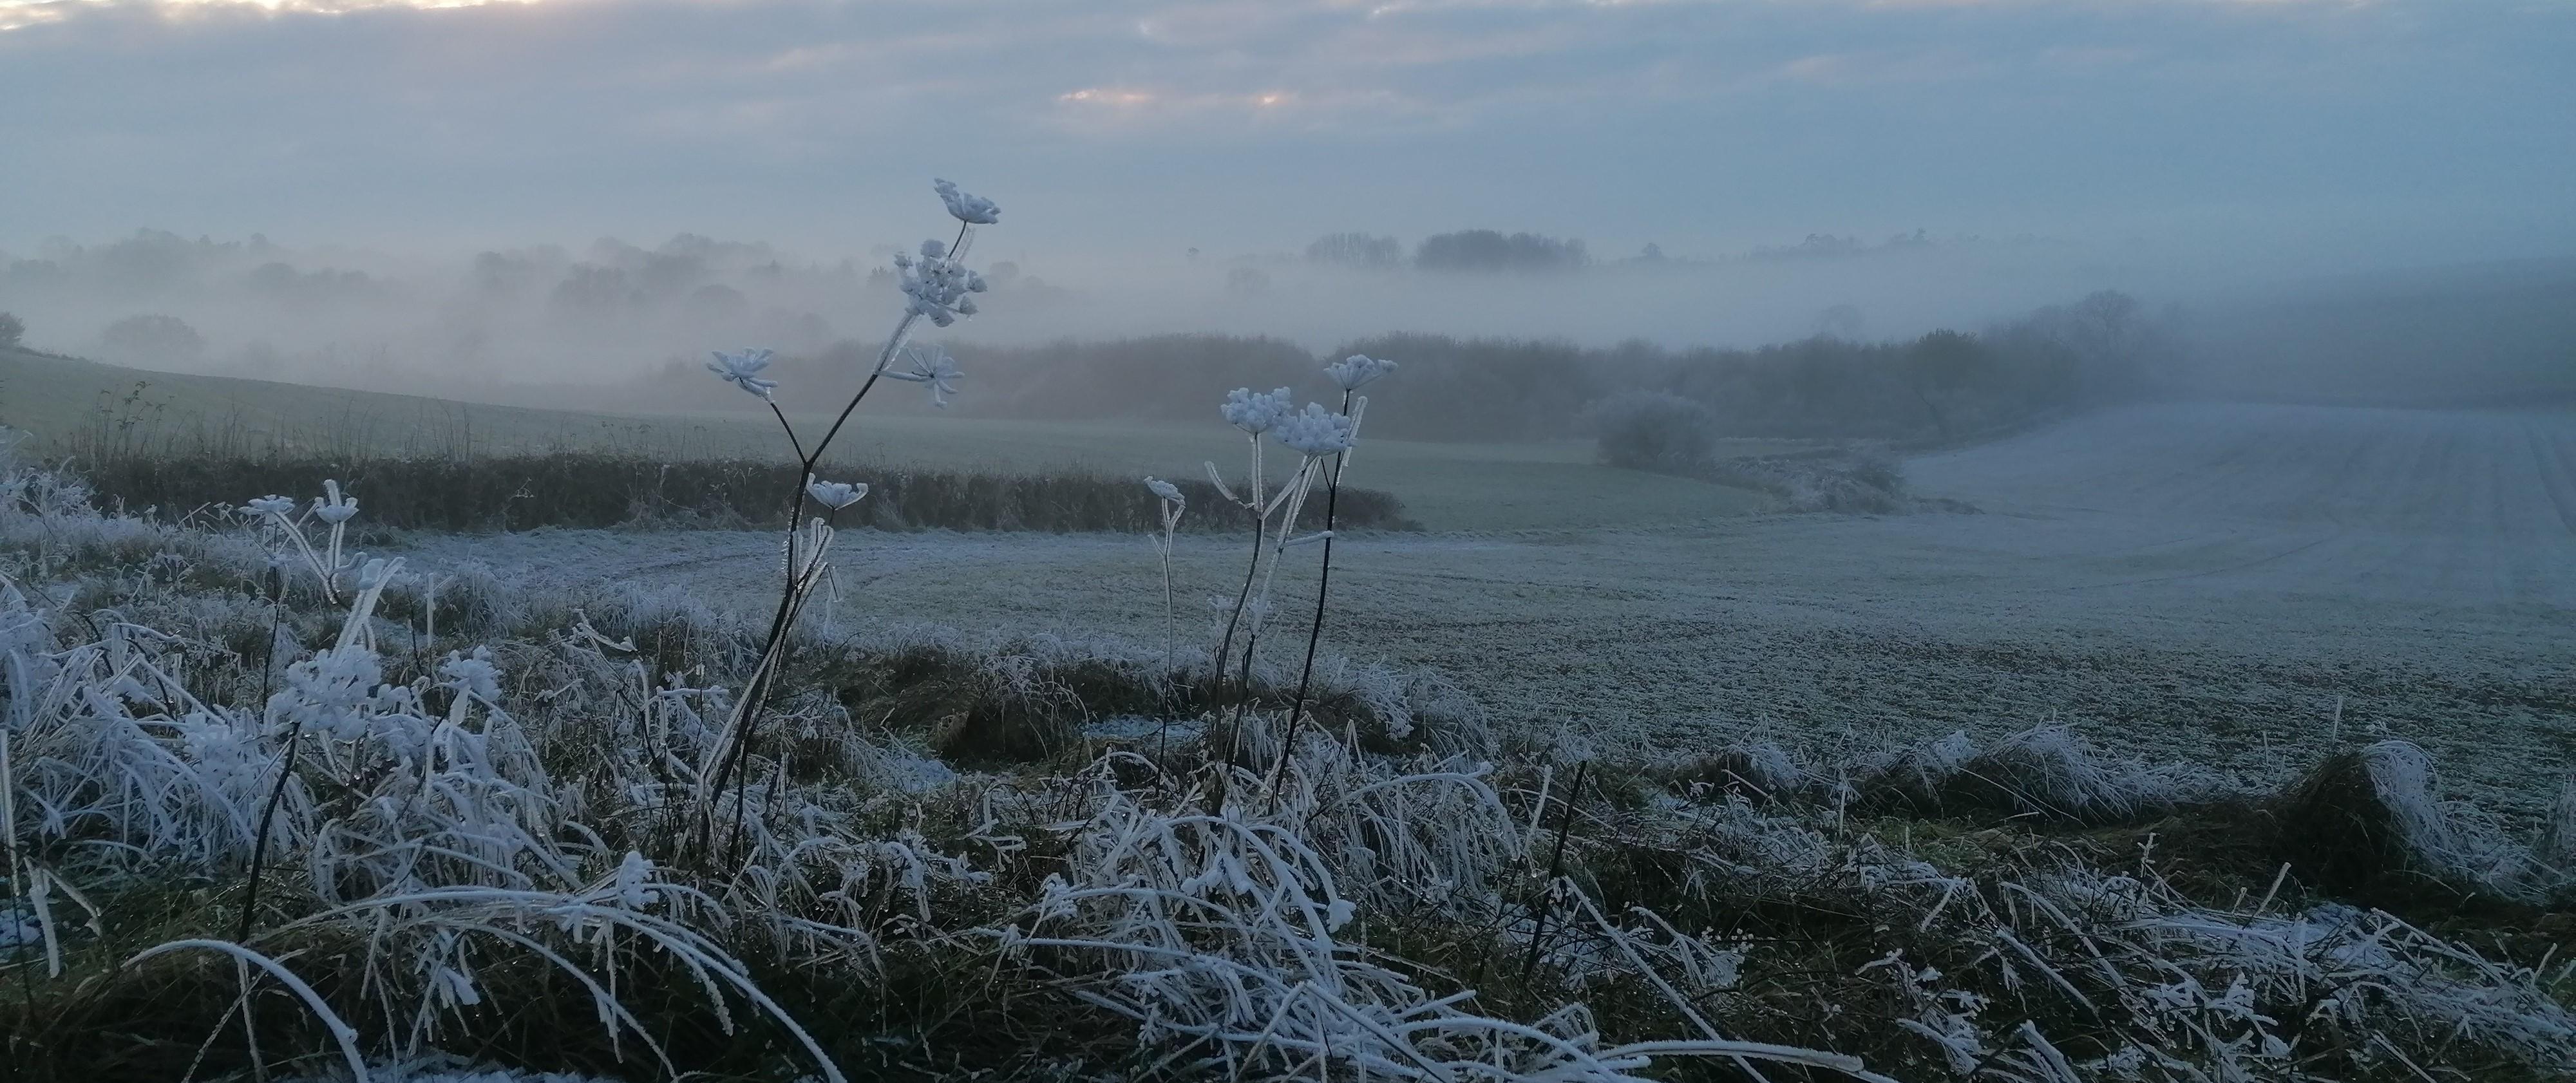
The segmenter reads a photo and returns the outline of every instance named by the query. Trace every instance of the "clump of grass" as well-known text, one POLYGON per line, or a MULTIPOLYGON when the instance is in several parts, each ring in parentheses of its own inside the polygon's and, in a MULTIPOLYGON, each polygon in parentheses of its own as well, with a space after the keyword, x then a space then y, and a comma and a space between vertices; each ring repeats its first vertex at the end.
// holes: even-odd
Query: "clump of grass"
POLYGON ((2170 770, 2107 757, 2066 726, 2045 726, 2022 731, 1981 747, 1961 732, 1865 758, 1851 768, 1849 783, 1856 806, 1865 810, 1940 815, 1984 814, 2039 817, 2050 821, 2081 824, 2123 822, 2166 812, 2200 797, 2212 783, 2170 770))

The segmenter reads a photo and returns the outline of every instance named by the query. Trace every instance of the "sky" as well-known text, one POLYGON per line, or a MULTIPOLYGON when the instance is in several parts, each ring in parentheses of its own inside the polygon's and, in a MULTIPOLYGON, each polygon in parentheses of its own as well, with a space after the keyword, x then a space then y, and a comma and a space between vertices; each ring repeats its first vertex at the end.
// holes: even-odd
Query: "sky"
POLYGON ((1406 238, 1475 226, 1580 237, 1606 257, 1655 243, 1672 255, 1722 256, 1820 233, 2036 239, 2299 271, 2576 253, 2576 4, 2561 0, 1556 0, 844 2, 840 0, 532 0, 520 2, 0 0, 0 250, 27 252, 54 235, 94 243, 150 226, 184 234, 441 252, 615 235, 650 242, 682 230, 768 242, 819 257, 911 238, 936 211, 926 181, 952 176, 1005 208, 984 252, 1026 258, 1294 251, 1324 232, 1359 230, 1406 238))

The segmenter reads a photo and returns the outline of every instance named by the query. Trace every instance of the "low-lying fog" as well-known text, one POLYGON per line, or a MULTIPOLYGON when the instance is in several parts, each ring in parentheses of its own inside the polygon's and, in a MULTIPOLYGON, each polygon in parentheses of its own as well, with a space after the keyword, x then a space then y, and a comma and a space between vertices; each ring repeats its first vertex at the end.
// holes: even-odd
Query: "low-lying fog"
MULTIPOLYGON (((1277 336, 1319 353, 1355 338, 1392 331, 1567 340, 1592 347, 1639 339, 1670 347, 1749 347, 1825 334, 1860 341, 1907 340, 1939 327, 1973 330, 2106 287, 2131 293, 2191 352, 2199 391, 2257 397, 2456 401, 2576 386, 2576 259, 2502 262, 2327 275, 2201 258, 2147 244, 1912 234, 1875 238, 1825 234, 1736 253, 1595 250, 1574 239, 1450 234, 1444 239, 1330 233, 1298 249, 1251 253, 1186 251, 1103 262, 1016 248, 1007 222, 982 233, 971 256, 994 284, 980 317, 949 332, 957 341, 1002 344, 1192 332, 1277 336)), ((616 239, 439 254, 382 252, 142 231, 105 241, 50 240, 29 251, 0 252, 0 307, 25 321, 28 347, 146 367, 523 404, 634 407, 620 388, 710 349, 767 346, 797 356, 882 336, 900 307, 891 272, 894 243, 849 255, 682 233, 644 246, 616 239)))

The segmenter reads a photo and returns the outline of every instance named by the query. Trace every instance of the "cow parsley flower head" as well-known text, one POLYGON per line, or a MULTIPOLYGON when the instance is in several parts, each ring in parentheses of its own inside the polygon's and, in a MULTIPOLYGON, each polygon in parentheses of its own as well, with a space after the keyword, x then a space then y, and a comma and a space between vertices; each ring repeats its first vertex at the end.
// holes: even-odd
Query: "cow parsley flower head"
POLYGON ((1289 389, 1282 387, 1268 393, 1253 392, 1249 387, 1230 390, 1220 412, 1228 422, 1251 435, 1258 436, 1274 427, 1294 409, 1289 389))
POLYGON ((252 515, 269 515, 282 517, 293 513, 297 506, 297 500, 280 495, 272 495, 248 500, 243 507, 246 513, 252 515))
POLYGON ((313 509, 316 516, 326 522, 334 524, 344 523, 358 512, 358 504, 354 496, 343 496, 336 480, 326 480, 324 484, 326 489, 326 496, 314 498, 313 509))
POLYGON ((809 475, 806 487, 808 494, 820 504, 835 511, 843 509, 856 503, 867 495, 870 487, 864 483, 829 482, 818 480, 809 475))
MULTIPOLYGON (((909 347, 906 352, 912 367, 909 372, 886 371, 883 375, 896 380, 926 384, 931 392, 933 406, 944 409, 948 404, 948 397, 959 393, 956 381, 964 375, 953 359, 942 350, 935 347, 909 347)), ((964 301, 956 311, 961 315, 973 315, 972 301, 964 301)))
POLYGON ((1352 355, 1344 360, 1326 365, 1325 373, 1338 387, 1346 391, 1353 391, 1377 379, 1390 374, 1398 367, 1392 360, 1374 359, 1364 355, 1352 355))
POLYGON ((1164 501, 1185 505, 1186 500, 1182 491, 1175 484, 1150 476, 1143 478, 1144 483, 1155 496, 1164 501))
POLYGON ((1350 416, 1330 411, 1321 405, 1311 403, 1301 412, 1287 415, 1276 426, 1276 436, 1284 444, 1310 457, 1328 456, 1349 450, 1354 445, 1356 424, 1350 416))
POLYGON ((954 183, 945 179, 934 179, 934 190, 938 193, 950 214, 961 222, 970 225, 988 225, 998 222, 998 206, 991 200, 964 192, 954 183))
POLYGON ((721 380, 735 384, 747 392, 768 400, 779 383, 756 375, 770 364, 773 354, 769 349, 747 349, 733 352, 713 351, 707 368, 718 375, 721 380))

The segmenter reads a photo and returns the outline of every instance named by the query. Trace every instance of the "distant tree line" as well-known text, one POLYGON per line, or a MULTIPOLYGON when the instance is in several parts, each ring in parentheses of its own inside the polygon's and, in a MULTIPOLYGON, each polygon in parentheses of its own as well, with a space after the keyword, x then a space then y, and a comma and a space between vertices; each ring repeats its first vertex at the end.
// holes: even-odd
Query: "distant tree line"
MULTIPOLYGON (((1489 229, 1473 229, 1432 235, 1420 241, 1409 259, 1415 269, 1433 272, 1555 272, 1581 269, 1591 263, 1584 241, 1523 232, 1506 233, 1489 229)), ((1309 244, 1305 256, 1308 262, 1360 269, 1393 269, 1408 263, 1404 245, 1398 238, 1355 232, 1324 235, 1309 244)))
MULTIPOLYGON (((1973 333, 1942 329, 1907 342, 1857 342, 1828 334, 1755 349, 1672 349, 1639 340, 1596 349, 1560 341, 1389 334, 1346 342, 1324 356, 1364 353, 1400 361, 1400 377, 1376 386, 1371 395, 1406 401, 1406 409, 1379 412, 1369 430, 1381 436, 1436 440, 1528 439, 1596 435, 1587 420, 1597 403, 1626 392, 1651 392, 1689 408, 1663 410, 1702 419, 1713 436, 1928 438, 1962 435, 2067 405, 2133 396, 2162 386, 2180 363, 2170 335, 2124 294, 2105 292, 1973 333)), ((1116 341, 1069 341, 1018 347, 951 345, 968 383, 951 410, 972 417, 1210 421, 1224 389, 1286 386, 1323 400, 1315 354, 1280 339, 1211 335, 1167 335, 1116 341)), ((846 344, 816 355, 781 359, 774 369, 792 387, 843 387, 874 361, 871 352, 846 344)), ((662 380, 711 405, 728 405, 741 396, 707 379, 694 361, 678 361, 662 380)), ((913 396, 895 395, 892 409, 920 409, 913 396)))

